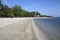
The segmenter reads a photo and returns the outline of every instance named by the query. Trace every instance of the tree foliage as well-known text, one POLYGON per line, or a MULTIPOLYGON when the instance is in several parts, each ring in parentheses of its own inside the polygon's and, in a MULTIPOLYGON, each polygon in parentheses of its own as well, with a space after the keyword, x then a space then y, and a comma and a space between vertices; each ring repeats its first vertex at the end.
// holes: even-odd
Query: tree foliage
MULTIPOLYGON (((22 9, 21 6, 19 6, 15 5, 15 6, 11 8, 7 6, 9 5, 3 5, 3 7, 0 11, 0 17, 40 17, 41 16, 42 17, 47 15, 42 15, 37 11, 28 12, 28 11, 22 9)), ((50 17, 50 16, 49 15, 49 17, 50 17)))

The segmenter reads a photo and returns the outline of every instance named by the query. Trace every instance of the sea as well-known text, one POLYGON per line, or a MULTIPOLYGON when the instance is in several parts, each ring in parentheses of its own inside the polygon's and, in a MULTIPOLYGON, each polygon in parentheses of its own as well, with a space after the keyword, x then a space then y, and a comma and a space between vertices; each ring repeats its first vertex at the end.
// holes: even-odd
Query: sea
POLYGON ((60 40, 60 17, 54 17, 52 18, 38 18, 34 19, 35 23, 42 32, 46 35, 48 40, 60 40))

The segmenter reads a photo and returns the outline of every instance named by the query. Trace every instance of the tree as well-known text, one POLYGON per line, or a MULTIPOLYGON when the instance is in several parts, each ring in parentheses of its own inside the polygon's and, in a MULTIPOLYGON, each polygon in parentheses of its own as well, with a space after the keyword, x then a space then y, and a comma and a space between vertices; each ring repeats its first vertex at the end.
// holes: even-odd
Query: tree
POLYGON ((3 3, 2 5, 1 0, 0 1, 0 11, 2 11, 3 7, 3 3))
POLYGON ((10 9, 7 5, 3 5, 3 9, 2 10, 4 14, 4 17, 6 17, 8 16, 6 15, 10 13, 10 9))
MULTIPOLYGON (((0 1, 0 17, 47 17, 47 16, 48 15, 42 15, 37 11, 28 12, 28 11, 22 9, 21 6, 16 5, 13 7, 11 8, 7 6, 9 5, 3 5, 1 2, 1 0, 0 1)), ((49 17, 50 17, 52 16, 48 16, 49 17)))
POLYGON ((13 12, 15 17, 20 17, 21 15, 22 8, 19 6, 15 5, 12 9, 12 13, 13 12))

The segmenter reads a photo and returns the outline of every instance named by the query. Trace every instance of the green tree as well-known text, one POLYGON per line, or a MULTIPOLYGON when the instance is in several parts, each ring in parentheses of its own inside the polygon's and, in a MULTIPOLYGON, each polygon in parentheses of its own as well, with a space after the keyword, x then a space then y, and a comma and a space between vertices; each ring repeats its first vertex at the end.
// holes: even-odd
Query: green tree
POLYGON ((11 8, 7 6, 9 5, 5 5, 1 4, 1 0, 0 3, 0 17, 50 17, 52 16, 42 15, 37 11, 28 12, 28 11, 22 9, 21 6, 16 5, 13 7, 11 8), (1 10, 1 8, 2 8, 2 9, 1 10))
POLYGON ((10 13, 10 9, 7 5, 3 5, 3 7, 2 11, 4 15, 4 17, 7 17, 7 13, 8 15, 10 13))
POLYGON ((22 8, 19 6, 15 5, 12 9, 12 13, 13 12, 15 17, 20 17, 21 16, 22 8))
POLYGON ((35 13, 36 16, 40 16, 41 15, 37 10, 35 13))

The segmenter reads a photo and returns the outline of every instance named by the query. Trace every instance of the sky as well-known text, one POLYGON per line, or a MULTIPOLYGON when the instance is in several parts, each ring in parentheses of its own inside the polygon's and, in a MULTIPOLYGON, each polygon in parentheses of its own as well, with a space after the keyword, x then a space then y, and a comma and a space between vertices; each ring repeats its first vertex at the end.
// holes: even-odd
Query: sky
POLYGON ((43 15, 53 16, 56 17, 60 17, 60 0, 2 0, 2 3, 8 5, 10 7, 12 7, 16 5, 20 5, 22 8, 23 9, 30 12, 31 11, 37 11, 41 13, 43 15))

